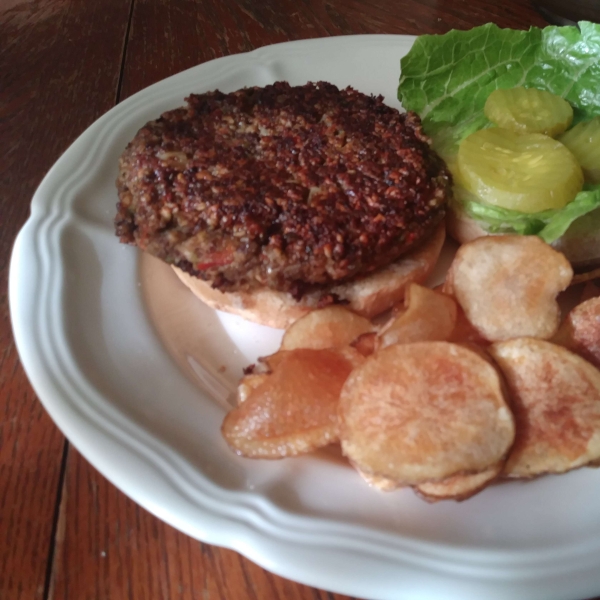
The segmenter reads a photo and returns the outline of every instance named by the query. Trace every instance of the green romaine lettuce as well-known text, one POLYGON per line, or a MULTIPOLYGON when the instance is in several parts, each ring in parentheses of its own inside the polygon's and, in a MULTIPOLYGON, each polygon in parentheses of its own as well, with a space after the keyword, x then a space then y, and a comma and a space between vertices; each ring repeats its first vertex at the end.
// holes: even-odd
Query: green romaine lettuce
MULTIPOLYGON (((489 24, 466 31, 453 30, 444 35, 426 35, 418 37, 411 51, 401 60, 401 74, 398 96, 405 109, 417 112, 421 117, 425 132, 432 137, 435 149, 451 164, 460 142, 473 132, 491 125, 482 111, 490 93, 496 89, 523 86, 546 90, 567 99, 574 108, 574 123, 600 115, 600 25, 582 21, 578 27, 561 27, 531 28, 527 31, 505 29, 489 24)), ((484 222, 490 230, 538 234, 549 243, 560 237, 573 221, 600 206, 600 190, 587 188, 563 209, 528 215, 483 204, 461 194, 457 200, 466 212, 484 222)))
POLYGON ((492 233, 517 233, 523 235, 537 235, 549 243, 561 237, 576 219, 591 212, 600 206, 600 185, 586 186, 583 191, 578 194, 575 199, 563 208, 558 210, 547 210, 536 213, 529 214, 483 203, 478 201, 477 197, 459 188, 455 192, 454 202, 458 203, 460 208, 470 216, 486 224, 486 230, 492 233))

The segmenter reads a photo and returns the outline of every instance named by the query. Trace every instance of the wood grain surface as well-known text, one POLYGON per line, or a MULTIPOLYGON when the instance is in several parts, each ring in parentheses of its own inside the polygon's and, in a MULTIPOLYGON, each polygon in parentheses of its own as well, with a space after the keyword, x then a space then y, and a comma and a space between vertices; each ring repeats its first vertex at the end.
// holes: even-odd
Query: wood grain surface
POLYGON ((83 0, 50 0, 43 2, 0 1, 0 138, 3 149, 0 165, 0 533, 0 598, 4 600, 41 598, 48 597, 49 561, 56 543, 55 529, 58 493, 62 486, 61 470, 67 444, 37 400, 20 366, 12 337, 8 311, 7 282, 10 252, 16 234, 27 218, 32 195, 44 175, 60 155, 81 132, 115 103, 130 6, 129 0, 113 0, 96 3, 83 0))
POLYGON ((0 169, 0 489, 0 600, 42 599, 79 600, 197 600, 348 600, 348 597, 300 585, 272 575, 236 553, 198 542, 172 529, 133 503, 102 477, 64 439, 43 411, 19 364, 9 323, 7 284, 10 251, 17 232, 27 218, 32 194, 49 167, 85 128, 117 102, 163 78, 210 59, 284 41, 325 36, 370 33, 420 34, 445 32, 452 28, 467 28, 492 21, 501 26, 519 28, 548 24, 526 1, 506 0, 500 3, 484 0, 175 0, 0 0, 0 136, 4 149, 0 169))

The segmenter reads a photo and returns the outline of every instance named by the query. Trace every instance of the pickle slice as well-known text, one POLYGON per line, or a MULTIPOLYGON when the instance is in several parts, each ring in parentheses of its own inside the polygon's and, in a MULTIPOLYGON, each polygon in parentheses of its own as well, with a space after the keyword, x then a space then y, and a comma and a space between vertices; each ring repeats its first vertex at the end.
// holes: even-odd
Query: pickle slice
POLYGON ((467 137, 459 146, 458 161, 461 183, 466 189, 484 202, 505 208, 533 214, 542 210, 561 208, 571 201, 583 186, 583 172, 574 156, 563 144, 545 135, 539 134, 518 134, 502 128, 491 128, 478 131, 467 137))
POLYGON ((496 125, 518 133, 541 133, 553 137, 567 130, 573 119, 573 110, 570 104, 564 99, 549 92, 532 88, 517 87, 508 89, 499 89, 491 93, 486 102, 484 109, 485 116, 496 125))
POLYGON ((590 121, 579 123, 562 135, 559 139, 574 155, 583 169, 584 176, 587 182, 595 184, 600 184, 600 117, 596 117, 590 121))

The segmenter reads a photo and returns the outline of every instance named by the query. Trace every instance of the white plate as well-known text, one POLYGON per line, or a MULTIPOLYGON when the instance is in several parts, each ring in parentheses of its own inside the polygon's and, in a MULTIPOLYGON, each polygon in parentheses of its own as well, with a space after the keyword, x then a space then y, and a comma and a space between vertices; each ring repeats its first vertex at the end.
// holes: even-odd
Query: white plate
POLYGON ((10 269, 10 302, 15 336, 22 362, 36 391, 52 418, 88 461, 131 498, 163 520, 194 537, 210 543, 233 548, 264 567, 287 578, 345 594, 380 600, 408 598, 469 598, 572 599, 600 595, 600 470, 585 469, 563 476, 495 486, 464 503, 426 504, 408 490, 385 494, 370 489, 332 452, 281 461, 252 461, 235 456, 221 439, 219 428, 226 409, 227 397, 245 364, 276 348, 281 333, 213 312, 190 297, 164 265, 118 243, 113 233, 118 156, 141 125, 168 109, 181 105, 186 94, 220 88, 223 92, 284 79, 296 85, 320 79, 382 95, 395 106, 400 57, 409 50, 414 38, 399 36, 352 36, 287 43, 206 63, 151 86, 114 108, 89 128, 57 162, 34 195, 31 216, 17 238, 10 269))

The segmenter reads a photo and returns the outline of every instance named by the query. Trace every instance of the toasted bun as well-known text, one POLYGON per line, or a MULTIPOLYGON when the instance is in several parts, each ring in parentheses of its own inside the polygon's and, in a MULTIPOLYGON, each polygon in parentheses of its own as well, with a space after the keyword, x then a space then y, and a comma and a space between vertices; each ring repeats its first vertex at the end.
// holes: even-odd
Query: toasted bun
MULTIPOLYGON (((363 316, 371 318, 385 311, 403 299, 405 288, 412 282, 421 283, 428 277, 436 263, 445 239, 445 224, 440 224, 431 237, 421 246, 387 267, 359 279, 331 287, 327 292, 333 294, 350 309, 363 316)), ((290 294, 265 288, 248 292, 222 292, 211 287, 210 283, 201 280, 173 267, 179 278, 201 300, 213 308, 238 315, 248 320, 276 328, 285 328, 305 314, 318 307, 322 292, 306 294, 300 301, 294 300, 290 294)))
POLYGON ((486 236, 491 234, 485 230, 479 221, 471 217, 464 211, 460 205, 454 203, 449 208, 446 219, 447 231, 450 236, 456 241, 461 244, 465 244, 477 238, 486 236))
MULTIPOLYGON (((561 238, 550 244, 557 250, 565 255, 576 271, 585 271, 600 265, 600 209, 596 209, 573 223, 561 238)), ((453 203, 448 211, 447 222, 447 230, 449 235, 458 242, 462 244, 469 242, 477 238, 489 235, 493 235, 486 230, 483 223, 471 217, 459 206, 453 203)))

